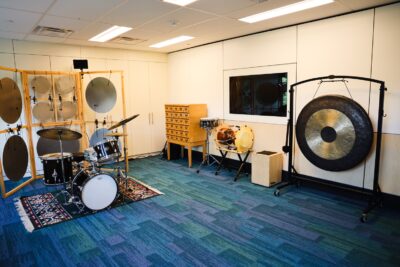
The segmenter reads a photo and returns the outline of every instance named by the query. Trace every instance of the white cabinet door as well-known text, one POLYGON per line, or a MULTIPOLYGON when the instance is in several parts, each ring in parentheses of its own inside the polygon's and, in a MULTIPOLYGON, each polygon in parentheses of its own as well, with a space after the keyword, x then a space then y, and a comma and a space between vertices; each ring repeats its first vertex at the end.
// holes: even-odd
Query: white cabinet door
POLYGON ((149 63, 149 86, 150 96, 151 130, 152 137, 151 148, 151 152, 155 152, 160 151, 163 149, 166 139, 165 127, 165 115, 164 106, 166 102, 167 96, 167 63, 149 63))
POLYGON ((149 63, 143 62, 129 61, 129 86, 125 86, 126 99, 125 97, 126 107, 126 113, 127 117, 131 116, 135 114, 141 114, 137 118, 128 123, 127 129, 129 137, 128 148, 128 155, 136 155, 148 153, 151 146, 151 139, 149 135, 151 134, 149 108, 150 104, 149 91, 149 63))

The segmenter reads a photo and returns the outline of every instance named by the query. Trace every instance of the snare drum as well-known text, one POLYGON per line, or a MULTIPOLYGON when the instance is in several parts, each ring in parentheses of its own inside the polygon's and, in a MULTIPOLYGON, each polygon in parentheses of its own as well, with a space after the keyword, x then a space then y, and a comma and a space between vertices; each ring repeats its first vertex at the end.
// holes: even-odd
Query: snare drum
POLYGON ((119 148, 118 143, 115 139, 107 139, 109 140, 102 141, 97 143, 93 148, 96 153, 97 157, 97 161, 100 163, 104 163, 106 162, 113 161, 119 158, 121 155, 119 148))
POLYGON ((218 126, 219 122, 218 124, 218 118, 200 118, 200 127, 203 128, 208 129, 206 128, 212 129, 218 126))
MULTIPOLYGON (((47 154, 40 157, 42 161, 43 165, 44 175, 44 183, 47 185, 55 185, 63 183, 62 168, 61 159, 61 153, 50 153, 52 154, 47 154)), ((73 174, 72 163, 73 157, 71 153, 63 153, 63 157, 64 173, 65 182, 71 181, 73 174)))
POLYGON ((78 196, 84 205, 88 208, 92 210, 101 210, 106 208, 114 202, 118 195, 118 186, 116 180, 111 176, 107 174, 103 173, 94 173, 90 174, 84 171, 83 171, 74 178, 73 182, 72 191, 73 195, 78 196))

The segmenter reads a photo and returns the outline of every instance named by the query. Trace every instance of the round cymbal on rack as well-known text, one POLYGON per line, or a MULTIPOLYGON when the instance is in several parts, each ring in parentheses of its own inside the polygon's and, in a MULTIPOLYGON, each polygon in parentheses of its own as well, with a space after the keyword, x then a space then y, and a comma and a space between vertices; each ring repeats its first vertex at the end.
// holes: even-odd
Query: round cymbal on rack
POLYGON ((6 175, 9 179, 13 181, 17 181, 21 180, 26 172, 28 165, 28 150, 23 138, 17 135, 14 135, 8 139, 5 145, 3 152, 3 167, 6 175))
POLYGON ((51 88, 51 84, 48 78, 44 76, 37 76, 33 78, 31 82, 31 86, 34 91, 39 93, 42 94, 48 93, 51 88))
POLYGON ((33 116, 38 120, 41 122, 45 122, 47 121, 54 120, 54 113, 53 108, 49 102, 40 102, 36 103, 32 110, 33 116))
POLYGON ((11 124, 16 122, 20 117, 22 110, 22 97, 18 86, 15 81, 7 77, 0 80, 0 115, 3 120, 7 123, 11 124))
POLYGON ((87 103, 92 110, 99 113, 105 113, 111 110, 116 104, 117 96, 116 90, 113 84, 109 79, 102 77, 98 77, 91 80, 87 86, 85 94, 87 103))
POLYGON ((67 120, 75 117, 76 116, 77 108, 76 104, 74 102, 70 101, 62 101, 64 102, 60 103, 57 111, 58 117, 60 119, 67 120))
POLYGON ((76 131, 71 130, 66 128, 59 127, 55 127, 57 128, 44 129, 37 131, 38 135, 44 138, 55 140, 59 140, 60 139, 65 141, 76 140, 80 139, 82 136, 82 134, 76 131))
POLYGON ((62 95, 70 93, 74 91, 75 89, 75 80, 73 76, 63 76, 58 78, 57 78, 55 83, 56 91, 60 94, 62 95))

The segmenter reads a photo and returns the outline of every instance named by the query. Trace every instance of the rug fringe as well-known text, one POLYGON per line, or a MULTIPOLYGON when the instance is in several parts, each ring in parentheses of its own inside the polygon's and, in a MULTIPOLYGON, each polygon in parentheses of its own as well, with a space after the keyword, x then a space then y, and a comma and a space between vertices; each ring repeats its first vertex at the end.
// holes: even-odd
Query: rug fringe
POLYGON ((146 187, 157 193, 161 195, 164 195, 164 193, 163 193, 157 189, 154 188, 150 186, 143 182, 142 182, 131 176, 128 176, 128 178, 129 178, 146 187))
POLYGON ((34 227, 25 210, 22 205, 20 198, 15 198, 14 200, 14 204, 22 222, 26 230, 31 233, 34 229, 34 227))

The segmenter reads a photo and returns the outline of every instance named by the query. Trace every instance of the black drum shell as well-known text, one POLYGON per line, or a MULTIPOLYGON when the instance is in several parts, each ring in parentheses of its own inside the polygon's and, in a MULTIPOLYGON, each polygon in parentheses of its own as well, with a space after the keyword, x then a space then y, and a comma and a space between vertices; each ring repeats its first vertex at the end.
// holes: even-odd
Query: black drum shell
MULTIPOLYGON (((61 158, 57 158, 59 159, 42 159, 44 174, 44 183, 47 185, 55 185, 62 184, 63 182, 62 171, 61 158), (54 171, 56 171, 57 175, 56 177, 53 177, 54 171)), ((72 178, 73 174, 72 161, 72 157, 65 157, 64 155, 63 163, 64 161, 64 166, 65 182, 70 182, 72 178)))
POLYGON ((120 150, 119 149, 118 142, 115 140, 108 140, 106 141, 97 143, 93 148, 97 154, 97 158, 99 163, 102 163, 115 160, 121 156, 120 150))
POLYGON ((371 148, 373 139, 373 131, 372 124, 367 113, 365 111, 362 106, 353 100, 344 96, 338 95, 326 95, 314 99, 305 106, 300 113, 296 122, 296 138, 301 151, 310 162, 319 168, 330 171, 342 171, 350 169, 354 167, 364 160, 368 154, 371 148), (316 112, 323 109, 335 109, 345 114, 349 118, 353 125, 355 130, 355 142, 349 153, 344 157, 334 160, 329 160, 319 157, 307 144, 305 133, 306 124, 310 117, 316 112))

